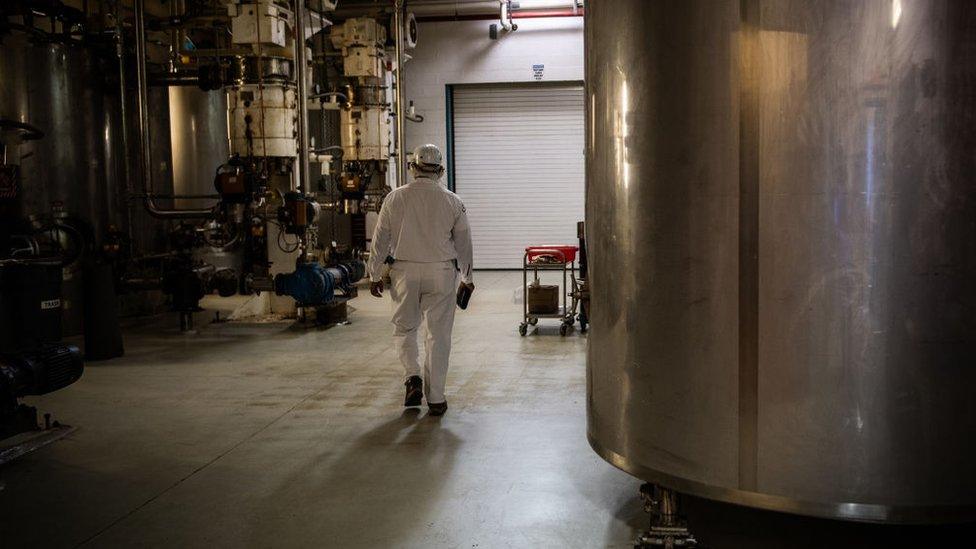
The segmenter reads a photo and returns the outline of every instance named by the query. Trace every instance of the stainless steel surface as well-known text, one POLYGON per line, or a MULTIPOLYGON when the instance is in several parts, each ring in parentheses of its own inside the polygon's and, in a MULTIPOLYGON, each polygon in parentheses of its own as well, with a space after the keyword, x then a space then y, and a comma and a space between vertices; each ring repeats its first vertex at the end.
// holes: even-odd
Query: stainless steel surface
POLYGON ((586 13, 587 91, 587 234, 590 262, 592 328, 588 351, 588 435, 592 446, 612 464, 649 481, 714 499, 802 514, 885 522, 933 522, 976 518, 976 477, 970 470, 976 455, 976 368, 976 181, 976 67, 971 54, 976 37, 976 4, 949 0, 840 2, 797 0, 643 2, 588 2, 586 13))
POLYGON ((289 58, 266 55, 257 56, 251 55, 249 56, 234 56, 228 68, 230 79, 238 85, 249 84, 284 83, 291 83, 295 77, 295 61, 289 58))
POLYGON ((100 240, 112 225, 123 228, 125 220, 121 189, 122 152, 120 145, 121 129, 117 91, 110 82, 114 68, 108 59, 103 59, 83 48, 52 43, 30 42, 24 33, 15 31, 5 36, 0 51, 0 117, 29 123, 40 128, 46 134, 42 139, 22 143, 15 153, 8 154, 8 160, 21 166, 22 188, 22 210, 25 215, 50 216, 55 209, 62 209, 70 216, 91 225, 93 236, 100 240))
MULTIPOLYGON (((170 137, 174 192, 173 203, 177 209, 211 209, 219 203, 219 195, 215 195, 214 178, 217 167, 226 162, 230 155, 227 131, 227 103, 226 92, 222 90, 206 91, 191 87, 170 87, 168 91, 170 137)), ((193 258, 219 268, 229 268, 241 272, 243 264, 243 252, 236 240, 224 248, 208 246, 194 249, 193 258)), ((157 199, 163 200, 163 195, 157 193, 157 199)), ((242 210, 237 215, 243 215, 243 205, 239 205, 242 210)))
MULTIPOLYGON (((170 87, 168 91, 173 180, 173 189, 176 194, 189 195, 211 195, 215 193, 213 181, 217 167, 226 162, 229 157, 229 149, 227 131, 227 108, 226 93, 222 90, 208 92, 192 87, 170 87)), ((174 204, 179 208, 207 208, 216 204, 216 200, 206 199, 177 199, 174 204)))
MULTIPOLYGON (((7 160, 20 166, 22 192, 16 204, 22 217, 36 216, 42 226, 48 226, 53 218, 67 217, 66 222, 84 234, 86 250, 97 251, 111 229, 125 230, 132 225, 126 213, 123 132, 118 88, 114 83, 117 66, 110 54, 105 55, 77 44, 69 45, 30 39, 24 32, 14 31, 4 35, 0 51, 0 117, 33 124, 44 132, 44 137, 8 150, 7 160)), ((63 333, 68 336, 82 333, 84 297, 81 256, 64 270, 64 282, 62 286, 63 333)), ((69 233, 62 230, 57 234, 62 238, 69 233)))
POLYGON ((145 195, 144 206, 151 216, 161 219, 188 219, 209 217, 213 214, 209 208, 183 209, 168 209, 157 205, 154 194, 152 142, 149 106, 149 90, 146 65, 145 0, 134 0, 134 23, 137 88, 136 100, 138 121, 138 133, 140 148, 140 156, 141 178, 145 195))
POLYGON ((28 91, 28 82, 26 77, 29 73, 27 56, 23 53, 30 45, 23 33, 10 33, 5 39, 0 51, 0 117, 26 123, 31 123, 28 118, 30 105, 28 91))

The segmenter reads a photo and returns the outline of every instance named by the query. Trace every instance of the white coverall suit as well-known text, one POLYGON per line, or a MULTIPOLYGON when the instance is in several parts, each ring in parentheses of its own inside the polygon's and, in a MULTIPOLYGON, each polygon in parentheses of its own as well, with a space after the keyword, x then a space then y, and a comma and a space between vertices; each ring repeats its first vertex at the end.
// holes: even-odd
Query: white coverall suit
POLYGON ((463 283, 472 284, 472 241, 465 208, 460 198, 440 184, 436 177, 422 172, 409 184, 394 190, 384 199, 372 240, 368 271, 372 282, 381 281, 383 264, 387 257, 395 258, 390 271, 391 284, 390 293, 394 303, 393 319, 395 344, 407 378, 422 375, 428 404, 446 402, 444 392, 448 368, 456 301, 458 270, 463 283), (424 367, 421 375, 417 332, 422 320, 426 321, 427 333, 424 367))

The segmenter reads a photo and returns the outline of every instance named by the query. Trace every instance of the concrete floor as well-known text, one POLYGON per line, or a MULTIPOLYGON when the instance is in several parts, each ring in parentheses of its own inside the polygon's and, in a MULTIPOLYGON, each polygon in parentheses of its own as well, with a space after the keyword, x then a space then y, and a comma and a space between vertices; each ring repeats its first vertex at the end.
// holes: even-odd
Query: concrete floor
POLYGON ((388 301, 364 295, 352 302, 351 324, 323 330, 296 329, 290 323, 206 325, 207 314, 197 315, 198 336, 182 336, 175 331, 175 318, 157 319, 128 327, 125 358, 88 365, 84 377, 70 388, 29 402, 80 429, 74 435, 0 470, 0 547, 140 546, 303 547, 627 547, 635 534, 622 510, 641 513, 633 498, 640 483, 606 464, 590 450, 585 440, 584 335, 561 337, 552 322, 542 335, 520 338, 516 331, 521 307, 512 301, 520 279, 513 273, 478 273, 478 289, 471 308, 458 314, 448 391, 450 410, 441 420, 402 409, 402 373, 392 346, 388 301))
MULTIPOLYGON (((628 547, 645 521, 636 495, 640 482, 606 464, 589 449, 585 439, 584 335, 560 338, 555 324, 523 339, 516 334, 521 307, 512 299, 521 279, 514 273, 488 273, 477 274, 478 289, 470 310, 458 313, 448 398, 451 410, 441 419, 402 410, 401 372, 390 341, 389 302, 364 295, 353 302, 352 324, 328 329, 298 329, 287 323, 206 325, 206 315, 198 315, 199 335, 178 335, 175 318, 149 319, 126 328, 127 357, 90 365, 77 385, 30 402, 80 429, 68 438, 0 470, 0 547, 628 547)), ((885 529, 784 516, 689 499, 686 511, 708 547, 928 547, 940 536, 972 536, 972 529, 885 529)))

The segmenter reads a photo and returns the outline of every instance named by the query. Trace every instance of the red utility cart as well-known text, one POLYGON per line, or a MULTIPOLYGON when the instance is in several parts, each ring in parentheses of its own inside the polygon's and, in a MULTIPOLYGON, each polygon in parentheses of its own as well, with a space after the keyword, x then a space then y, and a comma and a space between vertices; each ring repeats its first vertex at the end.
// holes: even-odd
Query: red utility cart
POLYGON ((576 257, 579 248, 575 245, 541 245, 526 247, 523 259, 523 320, 519 326, 519 335, 525 336, 530 325, 535 326, 540 319, 559 319, 563 322, 560 327, 560 335, 567 335, 569 328, 576 323, 579 301, 579 283, 575 275, 576 257), (541 289, 539 278, 539 271, 562 271, 562 286, 557 288, 562 295, 562 304, 558 306, 558 295, 555 308, 549 311, 541 312, 529 310, 530 288, 541 289), (528 276, 529 271, 533 271, 533 283, 530 287, 528 276))

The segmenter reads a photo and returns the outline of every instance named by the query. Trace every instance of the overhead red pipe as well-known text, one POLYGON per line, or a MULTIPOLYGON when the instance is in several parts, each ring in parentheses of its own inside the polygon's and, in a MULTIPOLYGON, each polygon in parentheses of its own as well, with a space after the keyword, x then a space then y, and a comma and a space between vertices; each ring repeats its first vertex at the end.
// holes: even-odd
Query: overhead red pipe
MULTIPOLYGON (((568 17, 582 17, 585 9, 581 8, 577 10, 568 9, 552 10, 531 10, 515 11, 511 12, 512 19, 529 18, 568 17)), ((498 21, 499 17, 497 13, 487 14, 465 14, 430 16, 417 16, 418 22, 438 22, 461 21, 498 21)))
POLYGON ((582 17, 585 9, 581 8, 575 11, 570 9, 560 10, 550 10, 514 11, 510 14, 513 19, 528 18, 566 17, 582 17))

